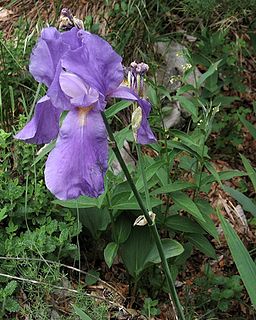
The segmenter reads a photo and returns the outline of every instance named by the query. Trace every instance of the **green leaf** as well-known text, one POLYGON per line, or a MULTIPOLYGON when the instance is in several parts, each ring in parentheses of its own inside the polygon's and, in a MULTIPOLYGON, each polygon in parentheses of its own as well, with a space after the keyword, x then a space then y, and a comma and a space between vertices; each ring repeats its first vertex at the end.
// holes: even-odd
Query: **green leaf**
POLYGON ((177 230, 182 232, 195 233, 204 233, 204 230, 195 222, 189 218, 185 216, 182 216, 177 215, 173 216, 170 216, 165 219, 164 226, 173 230, 177 230))
POLYGON ((105 231, 110 222, 110 217, 109 212, 107 208, 100 209, 96 208, 83 208, 79 209, 79 220, 81 221, 82 225, 89 229, 89 230, 94 238, 94 239, 98 239, 101 231, 105 231))
POLYGON ((123 215, 122 215, 118 217, 113 226, 113 237, 114 241, 118 244, 124 243, 128 238, 130 234, 131 230, 132 224, 130 220, 127 216, 123 215))
POLYGON ((179 150, 185 151, 190 155, 200 160, 202 160, 202 156, 201 155, 198 151, 198 147, 195 145, 191 145, 189 146, 184 143, 183 143, 180 141, 179 141, 172 140, 167 142, 168 147, 172 149, 176 149, 175 148, 179 150))
POLYGON ((253 305, 256 309, 256 292, 255 288, 256 270, 256 264, 252 259, 248 251, 234 230, 226 219, 222 216, 219 211, 218 214, 225 237, 233 258, 242 280, 245 286, 250 298, 253 305))
POLYGON ((243 115, 238 114, 238 116, 240 120, 248 130, 254 139, 256 140, 256 129, 253 124, 246 120, 245 117, 241 116, 243 115))
POLYGON ((186 238, 198 249, 203 253, 208 256, 214 259, 216 259, 216 255, 215 250, 209 241, 206 237, 200 234, 194 234, 190 236, 186 235, 186 238))
MULTIPOLYGON (((112 209, 127 210, 140 210, 140 206, 139 206, 137 201, 134 197, 130 198, 130 191, 129 193, 125 193, 117 196, 112 199, 112 204, 110 208, 112 209)), ((162 204, 162 202, 160 199, 152 198, 151 196, 151 200, 150 198, 152 208, 153 208, 162 204)), ((143 199, 143 200, 145 204, 145 199, 143 199)))
POLYGON ((4 295, 5 297, 10 296, 13 294, 17 286, 17 282, 14 280, 13 280, 9 282, 4 289, 4 295))
POLYGON ((256 216, 256 206, 251 199, 244 195, 244 194, 237 190, 227 186, 223 186, 223 190, 228 193, 236 200, 241 204, 244 210, 249 212, 253 215, 256 216))
POLYGON ((180 103, 182 107, 192 115, 194 122, 197 119, 198 115, 197 107, 196 107, 192 101, 187 98, 183 96, 176 96, 176 98, 180 103))
POLYGON ((152 195, 156 195, 166 193, 170 193, 186 189, 192 189, 196 187, 195 184, 187 182, 179 181, 175 181, 174 183, 168 184, 155 190, 151 192, 152 195))
MULTIPOLYGON (((241 171, 235 170, 228 170, 226 171, 218 172, 213 175, 213 172, 211 172, 212 174, 207 177, 202 179, 201 186, 206 185, 215 181, 222 180, 227 180, 231 179, 235 177, 245 176, 246 174, 246 173, 241 171)), ((210 171, 209 168, 208 170, 210 171)))
POLYGON ((199 220, 205 222, 205 221, 200 211, 196 205, 190 197, 186 194, 182 192, 174 192, 176 193, 172 193, 172 198, 176 205, 177 204, 180 208, 180 209, 184 210, 188 212, 193 216, 199 220))
POLYGON ((93 270, 89 270, 86 275, 85 279, 85 283, 88 285, 92 285, 96 284, 100 277, 100 273, 98 271, 91 269, 93 270))
POLYGON ((244 166, 253 185, 255 192, 256 190, 256 172, 254 168, 252 166, 249 160, 246 158, 241 154, 240 155, 240 156, 242 160, 244 166))
POLYGON ((32 164, 33 167, 36 164, 43 158, 54 148, 56 144, 56 140, 55 140, 53 141, 52 141, 48 144, 47 144, 39 150, 39 152, 37 156, 32 164))
POLYGON ((0 209, 0 221, 1 221, 7 217, 6 213, 7 211, 7 207, 2 207, 4 208, 0 209))
POLYGON ((92 320, 92 318, 87 315, 84 311, 75 305, 73 305, 74 310, 76 314, 80 317, 81 320, 92 320))
POLYGON ((219 237, 217 229, 213 221, 210 216, 211 214, 215 213, 215 211, 211 206, 207 200, 201 199, 196 199, 195 202, 197 206, 202 214, 202 215, 205 220, 206 221, 202 221, 197 219, 195 220, 200 224, 202 228, 215 238, 217 241, 219 237))
POLYGON ((216 106, 220 105, 223 106, 228 106, 235 101, 240 100, 242 100, 239 97, 235 96, 227 96, 219 95, 215 97, 213 101, 213 105, 216 106))
POLYGON ((78 199, 70 200, 54 200, 53 203, 58 204, 64 207, 71 208, 91 208, 96 207, 100 208, 100 204, 102 203, 102 198, 106 197, 105 196, 105 194, 102 194, 101 196, 97 198, 93 198, 84 196, 80 196, 78 199))
POLYGON ((205 73, 201 75, 197 82, 198 87, 200 87, 206 80, 208 78, 214 73, 216 72, 219 64, 220 64, 221 60, 220 60, 215 63, 213 63, 205 73))
POLYGON ((131 101, 120 101, 116 103, 107 109, 106 108, 105 114, 108 119, 113 117, 116 114, 122 110, 130 106, 133 102, 131 101))
POLYGON ((187 92, 194 91, 195 91, 195 87, 194 86, 190 84, 187 84, 183 86, 179 88, 178 87, 177 94, 178 95, 182 95, 187 92))
MULTIPOLYGON (((121 256, 124 264, 129 272, 136 280, 146 268, 155 263, 159 263, 160 259, 156 245, 153 239, 150 231, 148 227, 134 227, 127 241, 122 245, 121 250, 121 256)), ((183 246, 176 241, 168 239, 164 239, 162 242, 164 247, 164 251, 166 258, 177 256, 183 252, 183 246)))
POLYGON ((218 173, 212 164, 208 161, 206 161, 205 164, 205 166, 207 169, 213 176, 220 185, 221 187, 222 185, 222 183, 220 177, 218 173))
POLYGON ((110 242, 106 247, 104 250, 104 255, 105 261, 110 269, 116 256, 118 251, 119 246, 118 244, 114 242, 110 242))
MULTIPOLYGON (((157 161, 150 165, 145 169, 146 179, 148 181, 152 178, 163 165, 163 163, 162 159, 159 161, 157 161)), ((144 186, 142 175, 140 175, 136 183, 136 187, 139 192, 144 186)))

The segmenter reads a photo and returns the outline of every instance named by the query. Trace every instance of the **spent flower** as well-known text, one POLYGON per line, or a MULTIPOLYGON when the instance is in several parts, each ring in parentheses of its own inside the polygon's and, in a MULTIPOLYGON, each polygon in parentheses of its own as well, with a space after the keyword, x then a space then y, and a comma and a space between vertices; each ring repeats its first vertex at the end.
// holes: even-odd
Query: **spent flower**
POLYGON ((22 130, 15 137, 30 143, 46 144, 57 137, 55 148, 51 151, 46 162, 45 173, 45 179, 48 189, 58 198, 63 200, 76 198, 81 195, 86 195, 92 197, 97 197, 104 192, 104 178, 108 165, 108 145, 107 134, 101 114, 105 109, 108 99, 114 97, 138 102, 142 112, 142 119, 137 132, 137 142, 143 144, 153 143, 157 140, 151 130, 147 119, 151 108, 150 103, 143 99, 132 89, 122 85, 124 76, 123 72, 122 59, 113 49, 110 44, 98 36, 75 27, 68 31, 61 33, 54 27, 44 28, 31 56, 29 70, 37 81, 46 85, 48 89, 46 95, 39 100, 35 108, 34 116, 22 130), (60 115, 65 110, 69 111, 60 128, 60 115))

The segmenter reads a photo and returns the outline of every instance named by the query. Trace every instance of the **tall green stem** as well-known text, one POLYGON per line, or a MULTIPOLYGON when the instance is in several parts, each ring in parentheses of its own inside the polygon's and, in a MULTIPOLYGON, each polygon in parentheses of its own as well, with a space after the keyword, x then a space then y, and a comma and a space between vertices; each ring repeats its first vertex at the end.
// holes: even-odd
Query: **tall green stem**
MULTIPOLYGON (((164 251, 162 244, 156 225, 152 220, 146 207, 134 183, 125 163, 121 155, 116 142, 112 131, 110 127, 104 112, 101 112, 102 117, 112 144, 112 149, 125 175, 130 186, 139 205, 148 224, 151 228, 154 239, 161 259, 162 264, 170 291, 173 300, 176 308, 177 314, 179 315, 179 319, 185 320, 185 315, 184 317, 183 309, 180 303, 175 287, 167 260, 165 256, 164 251)), ((150 207, 150 198, 147 206, 150 207)), ((145 174, 144 177, 145 179, 145 174)), ((146 190, 146 185, 145 188, 146 190)))

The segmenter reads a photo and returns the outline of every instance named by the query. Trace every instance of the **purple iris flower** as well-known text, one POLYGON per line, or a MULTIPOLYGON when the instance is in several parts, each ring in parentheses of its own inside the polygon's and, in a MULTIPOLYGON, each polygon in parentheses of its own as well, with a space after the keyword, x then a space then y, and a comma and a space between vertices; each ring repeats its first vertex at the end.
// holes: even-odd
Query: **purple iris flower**
POLYGON ((45 173, 45 179, 48 189, 58 198, 63 200, 76 198, 81 195, 86 195, 92 197, 97 197, 104 192, 104 178, 108 165, 108 148, 107 133, 101 115, 106 106, 108 98, 115 97, 138 102, 142 110, 142 121, 137 133, 138 143, 147 144, 157 142, 151 130, 147 119, 149 115, 151 107, 147 101, 138 97, 135 92, 122 84, 124 75, 123 74, 122 59, 105 40, 88 32, 74 28, 69 31, 61 33, 54 28, 47 28, 42 31, 41 36, 32 54, 30 64, 30 71, 36 80, 45 84, 48 88, 47 94, 37 102, 33 119, 16 135, 17 139, 24 140, 29 143, 47 143, 57 137, 56 146, 50 153, 46 162, 45 173), (59 124, 60 115, 63 110, 69 111, 60 128, 59 124))

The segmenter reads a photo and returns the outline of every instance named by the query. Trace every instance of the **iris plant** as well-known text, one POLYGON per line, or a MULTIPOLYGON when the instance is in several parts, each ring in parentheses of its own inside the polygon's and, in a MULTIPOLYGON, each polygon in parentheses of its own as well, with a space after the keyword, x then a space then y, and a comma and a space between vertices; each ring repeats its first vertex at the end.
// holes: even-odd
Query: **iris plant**
POLYGON ((44 28, 31 56, 29 70, 37 81, 46 85, 48 89, 46 95, 39 100, 35 108, 35 115, 28 123, 15 137, 29 143, 46 144, 57 137, 56 146, 50 153, 47 160, 45 170, 45 179, 48 189, 58 198, 63 200, 76 198, 81 195, 86 195, 92 197, 98 197, 104 190, 104 177, 108 164, 108 145, 106 129, 100 113, 105 109, 108 99, 112 97, 135 101, 140 105, 142 112, 142 118, 136 134, 137 142, 141 144, 148 144, 156 141, 155 137, 150 128, 147 118, 150 112, 151 106, 146 100, 142 99, 130 88, 123 84, 124 75, 121 57, 117 54, 107 42, 98 36, 77 28, 73 28, 69 31, 61 33, 54 27, 44 28), (60 128, 60 115, 65 109, 69 111, 60 128))

